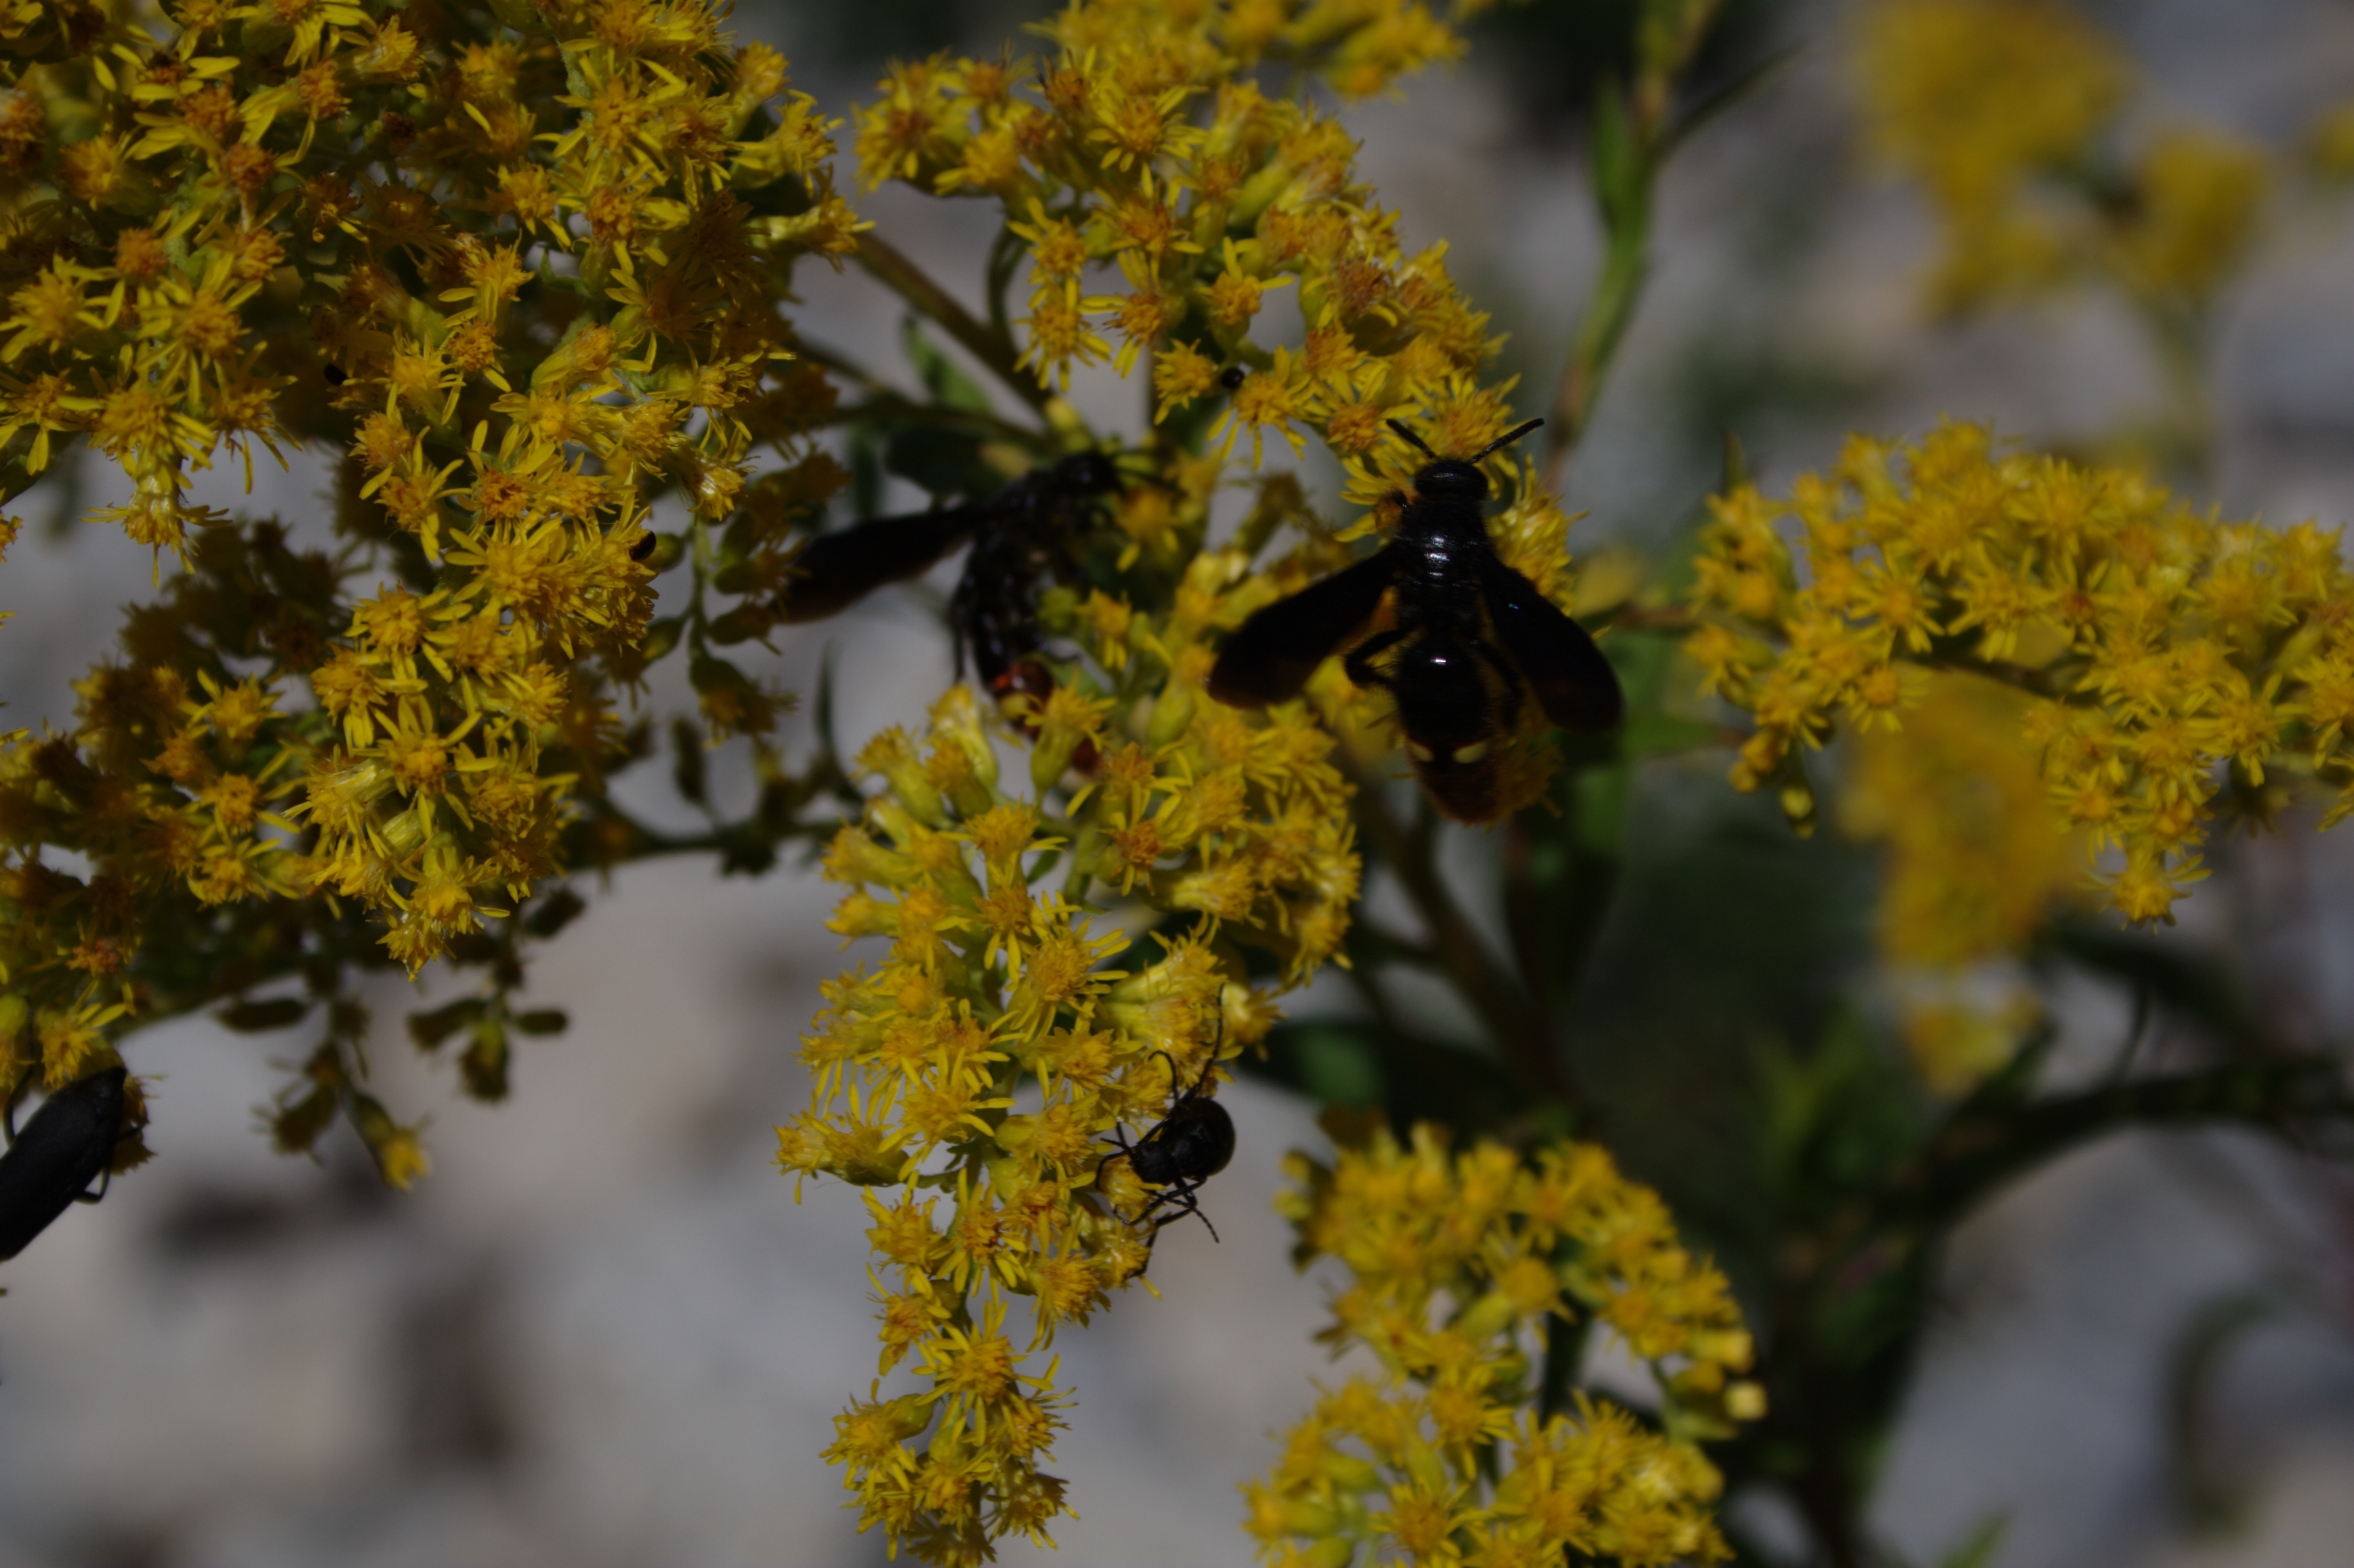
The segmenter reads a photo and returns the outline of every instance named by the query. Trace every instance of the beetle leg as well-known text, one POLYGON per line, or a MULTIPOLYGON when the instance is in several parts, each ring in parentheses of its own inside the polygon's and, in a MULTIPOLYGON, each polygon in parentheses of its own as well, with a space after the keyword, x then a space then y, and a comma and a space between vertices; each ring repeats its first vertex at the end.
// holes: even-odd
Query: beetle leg
MULTIPOLYGON (((1189 1213, 1201 1220, 1213 1236, 1214 1244, 1220 1241, 1214 1225, 1201 1209, 1194 1194, 1198 1184, 1181 1184, 1171 1188, 1156 1197, 1155 1203, 1169 1202, 1176 1213, 1189 1213)), ((1154 1235, 1173 1218, 1173 1214, 1161 1219, 1154 1226, 1154 1235)))
POLYGON ((1126 1139, 1123 1129, 1117 1123, 1110 1130, 1110 1136, 1119 1146, 1118 1150, 1102 1157, 1099 1160, 1096 1179, 1097 1189, 1101 1192, 1103 1169, 1113 1158, 1129 1157, 1133 1168, 1132 1157, 1134 1150, 1126 1139))

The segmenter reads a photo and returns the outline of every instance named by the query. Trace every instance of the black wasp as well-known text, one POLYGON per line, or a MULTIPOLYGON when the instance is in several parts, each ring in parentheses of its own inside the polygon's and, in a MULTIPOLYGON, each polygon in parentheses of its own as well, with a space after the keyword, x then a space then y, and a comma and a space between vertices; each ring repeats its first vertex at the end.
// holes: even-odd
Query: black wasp
POLYGON ((0 1262, 14 1258, 75 1201, 95 1202, 104 1193, 87 1191, 109 1169, 122 1127, 127 1074, 120 1065, 86 1076, 49 1096, 19 1133, 10 1125, 12 1141, 5 1155, 0 1155, 0 1262))
POLYGON ((1625 705, 1615 672, 1590 637, 1525 577, 1496 556, 1481 514, 1490 489, 1479 462, 1543 423, 1535 419, 1512 429, 1469 459, 1439 459, 1408 427, 1392 419, 1390 427, 1432 460, 1419 469, 1390 540, 1378 553, 1252 615, 1226 645, 1208 677, 1211 695, 1233 706, 1262 706, 1296 697, 1320 661, 1354 637, 1374 613, 1385 590, 1396 589, 1396 624, 1355 646, 1344 661, 1348 675, 1361 686, 1384 685, 1392 693, 1409 756, 1425 789, 1446 814, 1468 822, 1491 821, 1499 812, 1497 739, 1516 721, 1524 692, 1531 689, 1547 719, 1564 729, 1596 734, 1617 725, 1625 705), (1381 669, 1372 660, 1393 648, 1398 651, 1381 669))
POLYGON ((1001 699, 1020 691, 1042 697, 1052 683, 1037 658, 1036 599, 1042 582, 1068 575, 1076 526, 1102 496, 1120 487, 1120 475, 1109 456, 1087 450, 1034 470, 985 500, 923 513, 872 519, 814 539, 797 558, 779 608, 784 623, 797 624, 832 617, 878 587, 917 576, 969 540, 972 547, 949 601, 960 673, 968 649, 980 679, 1001 699))
MULTIPOLYGON (((1217 1061, 1217 1046, 1214 1044, 1200 1078, 1175 1099, 1165 1115, 1131 1147, 1117 1126, 1112 1131, 1120 1150, 1099 1161, 1097 1175, 1110 1160, 1126 1157, 1138 1180, 1159 1188, 1132 1223, 1142 1224, 1164 1206, 1200 1218, 1216 1241, 1215 1228, 1202 1212, 1195 1194, 1207 1179, 1226 1168, 1235 1150, 1235 1130, 1227 1110, 1205 1093, 1217 1061)), ((1176 1082, 1175 1063, 1165 1051, 1154 1053, 1170 1064, 1172 1090, 1176 1082)), ((1166 1219, 1154 1225, 1155 1234, 1166 1219)))

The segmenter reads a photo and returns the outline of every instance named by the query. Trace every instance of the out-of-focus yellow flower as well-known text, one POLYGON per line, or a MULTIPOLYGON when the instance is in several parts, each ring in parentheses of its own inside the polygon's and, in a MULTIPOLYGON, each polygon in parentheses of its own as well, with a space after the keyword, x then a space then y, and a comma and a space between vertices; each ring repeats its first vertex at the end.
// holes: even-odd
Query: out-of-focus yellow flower
POLYGON ((1838 807, 1840 825, 1852 834, 1885 844, 1889 869, 1881 910, 1882 948, 1896 963, 1937 966, 1964 964, 2020 950, 2052 906, 2069 900, 2082 885, 2081 853, 2053 806, 2033 755, 2020 744, 2033 699, 2011 687, 1974 674, 1929 674, 1898 725, 1861 730, 1838 807))
POLYGON ((2131 68, 2105 37, 2062 5, 2041 0, 1885 0, 1862 13, 1857 64, 1874 150, 1892 164, 1919 175, 1943 203, 1957 208, 1986 207, 2009 199, 2016 184, 2030 174, 2062 169, 2081 160, 2123 104, 2135 85, 2131 68))
POLYGON ((2010 1063, 2031 1030, 2043 1022, 2042 1010, 2031 991, 2019 985, 1984 984, 1992 976, 1945 974, 1909 978, 1897 1000, 1898 1031, 1914 1065, 1931 1092, 1948 1097, 1958 1097, 2010 1063))
POLYGON ((1883 0, 1862 12, 1856 61, 1872 147, 1888 164, 1921 181, 1945 230, 1930 295, 1940 309, 1962 312, 2078 277, 2104 278, 2142 302, 2171 310, 2202 307, 2236 271, 2255 235, 2270 179, 2268 159, 2258 148, 2210 132, 2169 130, 2128 157, 2111 144, 2120 114, 2137 85, 2131 66, 2112 41, 2055 0, 1883 0))
POLYGON ((2314 167, 2327 178, 2341 181, 2354 180, 2354 101, 2335 104, 2317 115, 2306 130, 2304 140, 2306 154, 2314 167))
POLYGON ((2124 284, 2137 294, 2162 305, 2195 306, 2206 301, 2237 270, 2254 240, 2271 182, 2270 160, 2263 149, 2236 139, 2185 129, 2154 139, 2134 169, 2131 215, 2116 225, 2117 272, 2124 284))
POLYGON ((2052 910, 2083 900, 2083 851, 2052 801, 2036 758, 2020 741, 2034 700, 2012 687, 1975 674, 1937 672, 1913 676, 1919 688, 1903 705, 1902 721, 1859 726, 1836 810, 1841 829, 1881 845, 1884 863, 1877 921, 1880 949, 1898 986, 1903 1033, 1925 1080, 1940 1093, 1959 1092, 2006 1061, 2034 1017, 2015 990, 1997 982, 2004 962, 2022 953, 2052 910))

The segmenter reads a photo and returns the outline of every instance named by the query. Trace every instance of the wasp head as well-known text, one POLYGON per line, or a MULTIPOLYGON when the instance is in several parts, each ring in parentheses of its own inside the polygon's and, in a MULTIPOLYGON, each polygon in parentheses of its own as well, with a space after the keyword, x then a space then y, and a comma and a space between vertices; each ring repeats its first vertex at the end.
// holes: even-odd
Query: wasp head
POLYGON ((1532 419, 1507 432, 1468 459, 1438 457, 1411 428, 1395 419, 1386 421, 1392 429, 1432 460, 1417 471, 1414 483, 1418 495, 1426 498, 1461 499, 1476 503, 1485 503, 1490 492, 1489 482, 1479 466, 1488 456, 1543 425, 1543 419, 1532 419))
POLYGON ((1459 498, 1475 503, 1485 503, 1490 489, 1486 477, 1474 462, 1461 460, 1439 460, 1424 465, 1416 474, 1414 483, 1418 495, 1427 498, 1459 498))

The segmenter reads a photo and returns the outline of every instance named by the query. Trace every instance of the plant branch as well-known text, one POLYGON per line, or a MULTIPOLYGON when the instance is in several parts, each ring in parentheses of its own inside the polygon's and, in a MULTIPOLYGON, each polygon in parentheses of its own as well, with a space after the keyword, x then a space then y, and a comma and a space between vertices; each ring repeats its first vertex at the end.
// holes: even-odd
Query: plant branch
POLYGON ((1017 363, 1018 351, 1009 336, 973 316, 910 260, 873 230, 862 232, 854 260, 865 270, 962 346, 1033 408, 1044 411, 1049 399, 1044 387, 1017 363))
POLYGON ((1544 469, 1544 488, 1559 493, 1569 460, 1586 426, 1646 282, 1659 173, 1687 134, 1763 79, 1778 59, 1752 71, 1678 122, 1671 113, 1676 90, 1710 31, 1723 0, 1646 0, 1638 23, 1638 63, 1629 82, 1604 84, 1596 96, 1590 160, 1594 191, 1606 235, 1605 254, 1553 397, 1544 469))
POLYGON ((1382 794, 1380 779, 1342 753, 1335 753, 1335 763, 1356 788, 1355 814, 1361 829, 1392 870, 1431 932, 1429 949, 1437 969, 1478 1018, 1530 1091, 1567 1106, 1576 1099, 1540 1016, 1521 987, 1489 950, 1437 874, 1431 835, 1417 835, 1392 812, 1382 794))

